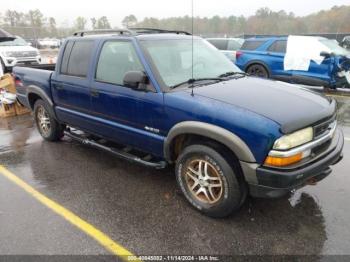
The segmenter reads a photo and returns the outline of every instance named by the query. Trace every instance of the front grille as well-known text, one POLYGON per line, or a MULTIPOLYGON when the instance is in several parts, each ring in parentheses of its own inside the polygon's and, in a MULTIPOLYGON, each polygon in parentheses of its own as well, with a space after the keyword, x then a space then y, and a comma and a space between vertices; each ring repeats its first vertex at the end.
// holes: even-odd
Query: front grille
POLYGON ((321 137, 329 132, 329 130, 332 126, 332 125, 335 121, 336 120, 336 116, 333 116, 333 117, 326 121, 322 123, 315 126, 314 127, 314 139, 320 138, 321 137))
POLYGON ((315 157, 316 156, 326 151, 330 145, 332 141, 330 140, 329 140, 324 143, 312 149, 312 153, 315 157))
POLYGON ((35 57, 37 56, 37 52, 35 51, 28 51, 22 52, 24 51, 15 51, 10 53, 11 57, 20 58, 35 57))

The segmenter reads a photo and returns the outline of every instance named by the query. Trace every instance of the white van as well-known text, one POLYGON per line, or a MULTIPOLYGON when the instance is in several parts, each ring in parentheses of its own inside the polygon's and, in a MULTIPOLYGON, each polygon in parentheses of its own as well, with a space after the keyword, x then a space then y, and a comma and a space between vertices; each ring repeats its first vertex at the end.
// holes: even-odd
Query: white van
POLYGON ((23 39, 17 36, 15 40, 9 41, 0 42, 0 62, 2 71, 7 71, 5 70, 10 69, 16 65, 21 64, 37 64, 41 63, 41 58, 39 50, 33 47, 23 39))

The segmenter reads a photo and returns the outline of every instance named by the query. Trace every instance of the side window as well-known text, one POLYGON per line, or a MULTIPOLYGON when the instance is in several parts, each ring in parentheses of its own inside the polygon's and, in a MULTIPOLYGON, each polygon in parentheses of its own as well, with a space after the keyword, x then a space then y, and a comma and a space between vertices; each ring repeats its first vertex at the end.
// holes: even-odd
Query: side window
POLYGON ((143 67, 137 56, 136 52, 131 42, 127 41, 107 41, 104 45, 101 51, 97 67, 96 74, 96 81, 104 82, 119 85, 123 85, 124 75, 129 71, 144 71, 143 67))
POLYGON ((286 53, 286 49, 287 41, 283 40, 281 40, 274 42, 268 49, 268 51, 272 52, 281 53, 286 53))
POLYGON ((62 60, 61 65, 61 74, 67 74, 68 71, 67 71, 69 59, 74 42, 72 41, 71 41, 66 44, 62 60))
POLYGON ((242 45, 242 43, 241 45, 238 41, 234 40, 230 40, 228 44, 228 50, 232 51, 236 51, 240 49, 242 45))
POLYGON ((60 73, 66 75, 76 76, 81 77, 86 77, 88 70, 93 50, 93 41, 71 41, 66 44, 61 64, 61 68, 60 73))
POLYGON ((212 40, 207 40, 218 49, 221 50, 227 50, 228 42, 228 40, 222 39, 210 39, 212 40))
POLYGON ((255 50, 265 43, 267 41, 263 40, 249 40, 245 41, 241 48, 241 50, 251 50, 251 51, 255 50))
POLYGON ((86 77, 88 72, 89 66, 93 51, 93 41, 76 41, 73 46, 71 52, 67 68, 67 75, 82 77, 86 77))

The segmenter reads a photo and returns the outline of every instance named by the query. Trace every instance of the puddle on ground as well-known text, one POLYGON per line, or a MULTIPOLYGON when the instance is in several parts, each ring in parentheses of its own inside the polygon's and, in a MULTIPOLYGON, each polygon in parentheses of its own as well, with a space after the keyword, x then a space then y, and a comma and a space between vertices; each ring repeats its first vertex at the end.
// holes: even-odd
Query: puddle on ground
POLYGON ((13 150, 15 151, 19 151, 31 141, 35 141, 34 136, 39 137, 38 136, 34 129, 34 124, 31 115, 24 115, 26 116, 21 116, 9 118, 0 118, 0 154, 6 152, 13 150))

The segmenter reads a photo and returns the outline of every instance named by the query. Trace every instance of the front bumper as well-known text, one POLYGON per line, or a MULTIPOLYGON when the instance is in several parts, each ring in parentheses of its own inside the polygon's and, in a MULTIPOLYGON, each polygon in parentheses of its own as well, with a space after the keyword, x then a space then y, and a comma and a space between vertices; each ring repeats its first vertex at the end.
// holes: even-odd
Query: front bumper
POLYGON ((321 157, 304 164, 300 166, 289 169, 279 169, 263 167, 256 168, 257 184, 249 184, 250 194, 254 197, 274 198, 282 196, 293 190, 304 186, 310 183, 314 183, 320 181, 331 173, 331 166, 339 162, 342 158, 342 151, 344 144, 344 137, 341 130, 337 129, 331 142, 327 150, 323 153, 321 157))
POLYGON ((20 64, 40 64, 41 62, 41 57, 39 56, 35 56, 37 57, 26 57, 22 58, 8 57, 4 57, 3 60, 5 67, 13 67, 20 64))

